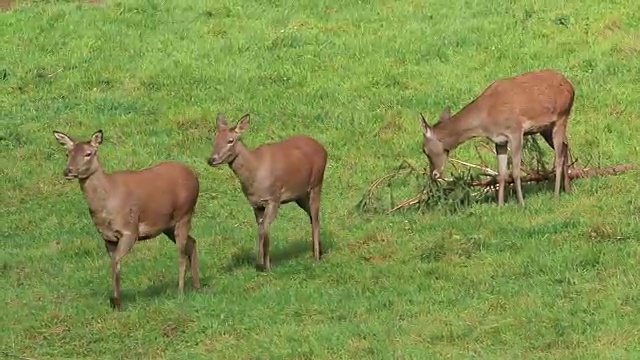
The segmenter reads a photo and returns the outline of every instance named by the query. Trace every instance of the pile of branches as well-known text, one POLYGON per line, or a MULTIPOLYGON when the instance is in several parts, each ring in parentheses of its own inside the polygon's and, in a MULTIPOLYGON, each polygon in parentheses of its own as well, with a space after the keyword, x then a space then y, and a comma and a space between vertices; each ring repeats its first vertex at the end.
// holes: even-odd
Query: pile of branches
MULTIPOLYGON (((484 141, 477 144, 475 148, 477 154, 481 161, 479 165, 451 158, 449 160, 449 166, 453 165, 455 169, 451 178, 434 181, 430 178, 428 169, 420 169, 407 160, 402 160, 399 166, 393 171, 376 180, 371 184, 358 204, 360 210, 368 212, 377 212, 381 211, 387 214, 416 207, 420 212, 429 209, 442 209, 448 212, 456 212, 476 203, 495 201, 495 191, 498 186, 497 172, 487 165, 487 158, 491 157, 494 163, 496 160, 493 142, 484 141), (395 184, 406 181, 413 181, 417 186, 417 193, 398 202, 394 201, 395 184), (388 202, 386 206, 380 204, 381 192, 385 187, 388 191, 388 202)), ((555 170, 546 166, 545 153, 536 137, 529 136, 525 138, 523 149, 523 163, 521 167, 521 184, 534 183, 553 182, 555 178, 555 170)), ((576 167, 577 160, 570 156, 570 164, 568 170, 570 179, 574 179, 593 176, 615 175, 631 169, 633 164, 622 164, 605 167, 576 167)), ((509 175, 506 180, 506 186, 510 187, 514 183, 513 178, 509 175)), ((553 163, 553 154, 548 146, 544 144, 551 157, 550 163, 553 163)))

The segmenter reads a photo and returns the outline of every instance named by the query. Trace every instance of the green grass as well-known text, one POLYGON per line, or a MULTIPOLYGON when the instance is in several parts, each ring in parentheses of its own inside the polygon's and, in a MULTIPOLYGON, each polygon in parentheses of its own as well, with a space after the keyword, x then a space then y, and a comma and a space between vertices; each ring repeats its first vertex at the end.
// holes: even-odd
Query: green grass
MULTIPOLYGON (((163 1, 107 0, 100 5, 47 1, 25 2, 0 16, 0 152, 2 250, 0 254, 0 356, 7 358, 292 359, 559 358, 636 358, 640 356, 639 205, 638 172, 575 181, 573 191, 555 203, 549 185, 526 188, 524 209, 517 206, 512 193, 505 208, 483 203, 456 214, 407 212, 389 216, 359 213, 355 206, 370 183, 392 169, 404 158, 426 167, 417 113, 422 110, 432 122, 447 104, 457 111, 496 78, 550 66, 566 73, 578 92, 568 131, 574 156, 607 164, 634 162, 640 151, 640 1, 533 1, 336 1, 163 1), (66 155, 50 131, 57 129, 85 139, 100 127, 106 132, 100 160, 107 171, 143 167, 168 158, 183 161, 198 171, 202 191, 192 232, 199 242, 203 288, 177 296, 177 249, 163 237, 136 245, 123 262, 124 312, 113 312, 107 304, 111 286, 106 251, 91 221, 78 184, 62 179, 66 155), (257 233, 251 211, 230 169, 206 166, 217 111, 235 119, 251 111, 253 124, 244 141, 250 147, 303 132, 325 143, 330 155, 321 210, 323 239, 329 252, 319 264, 312 260, 308 217, 294 205, 283 206, 271 230, 273 271, 265 275, 252 268, 257 233)), ((475 161, 472 141, 453 152, 456 158, 475 161)))

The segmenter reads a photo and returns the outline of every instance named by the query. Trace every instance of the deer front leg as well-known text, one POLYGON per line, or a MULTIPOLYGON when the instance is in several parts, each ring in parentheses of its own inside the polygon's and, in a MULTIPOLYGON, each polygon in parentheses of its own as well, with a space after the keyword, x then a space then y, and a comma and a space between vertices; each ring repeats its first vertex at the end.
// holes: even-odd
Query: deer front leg
POLYGON ((122 231, 121 233, 117 242, 105 241, 106 247, 111 259, 111 266, 113 289, 113 294, 110 298, 110 304, 113 309, 119 310, 121 307, 120 297, 121 293, 120 260, 128 253, 137 239, 137 231, 134 232, 130 231, 122 231))
POLYGON ((264 217, 265 209, 264 207, 254 206, 253 208, 256 222, 258 229, 258 236, 257 245, 258 249, 257 264, 257 268, 262 268, 263 266, 264 251, 263 244, 263 236, 262 225, 264 217))
POLYGON ((260 226, 260 230, 262 238, 263 256, 262 262, 264 267, 264 271, 269 272, 270 270, 270 262, 269 247, 270 243, 269 234, 269 228, 270 224, 274 221, 277 215, 279 208, 280 204, 278 200, 275 201, 271 200, 265 209, 263 220, 260 226))
POLYGON ((115 262, 115 254, 118 244, 119 243, 105 240, 105 245, 106 249, 109 254, 110 258, 110 266, 112 277, 112 288, 114 292, 112 297, 110 297, 110 303, 111 307, 115 309, 119 309, 120 305, 119 301, 114 303, 114 299, 119 299, 120 291, 120 268, 119 263, 115 262))
POLYGON ((504 203, 504 191, 507 174, 507 162, 508 158, 507 151, 507 144, 505 143, 503 144, 495 144, 496 151, 498 163, 498 181, 497 198, 498 206, 502 206, 504 203))

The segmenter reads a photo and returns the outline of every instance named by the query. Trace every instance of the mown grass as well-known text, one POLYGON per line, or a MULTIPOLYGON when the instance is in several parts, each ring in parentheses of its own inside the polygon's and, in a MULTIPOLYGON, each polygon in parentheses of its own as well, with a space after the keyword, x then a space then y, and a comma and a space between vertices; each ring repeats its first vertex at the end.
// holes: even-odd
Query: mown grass
MULTIPOLYGON (((483 203, 457 214, 409 212, 391 216, 358 213, 355 206, 369 184, 405 158, 425 166, 416 112, 423 111, 432 122, 447 104, 458 110, 496 78, 547 66, 566 72, 578 94, 569 130, 574 155, 607 164, 635 161, 640 151, 640 4, 636 1, 390 1, 166 1, 106 0, 98 5, 77 2, 27 1, 0 16, 0 170, 2 182, 0 277, 1 320, 0 353, 3 357, 54 358, 378 359, 473 358, 636 358, 640 352, 640 286, 638 282, 640 190, 636 171, 616 177, 584 179, 574 182, 573 192, 555 203, 549 186, 527 187, 524 208, 517 207, 512 194, 505 208, 483 203), (91 222, 79 186, 61 178, 66 156, 51 134, 54 128, 84 139, 100 127, 106 132, 100 159, 107 170, 143 167, 164 159, 181 160, 196 169, 203 184, 192 233, 198 240, 204 289, 177 297, 177 253, 171 243, 162 238, 138 244, 123 262, 124 312, 109 310, 110 279, 106 252, 91 222), (268 275, 253 269, 256 231, 252 214, 230 169, 211 169, 204 163, 211 150, 211 133, 217 111, 236 119, 247 111, 254 115, 244 142, 252 147, 297 133, 308 133, 324 143, 330 154, 322 206, 322 238, 329 251, 320 264, 312 261, 309 224, 305 214, 293 205, 284 206, 272 228, 274 268, 268 275)), ((475 161, 471 142, 456 150, 455 157, 475 161)))

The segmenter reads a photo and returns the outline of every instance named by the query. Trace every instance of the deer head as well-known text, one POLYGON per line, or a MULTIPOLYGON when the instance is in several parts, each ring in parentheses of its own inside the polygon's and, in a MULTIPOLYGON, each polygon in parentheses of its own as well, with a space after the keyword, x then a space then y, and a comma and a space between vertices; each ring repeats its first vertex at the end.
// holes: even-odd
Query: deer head
POLYGON ((250 121, 250 114, 244 115, 237 123, 234 127, 229 127, 227 123, 226 118, 223 114, 218 114, 217 119, 217 131, 214 137, 213 152, 207 163, 211 166, 216 166, 225 163, 231 163, 237 156, 237 144, 242 134, 248 129, 250 121))
POLYGON ((76 178, 81 179, 85 179, 92 175, 100 166, 97 160, 97 151, 99 146, 103 140, 103 130, 99 130, 94 133, 89 141, 76 142, 69 136, 61 132, 53 131, 54 135, 60 144, 66 147, 68 160, 66 167, 63 172, 64 177, 69 180, 76 178))
MULTIPOLYGON (((448 159, 449 150, 444 148, 443 144, 437 137, 433 127, 428 124, 422 113, 420 113, 420 124, 424 135, 422 152, 426 155, 430 165, 430 170, 431 178, 435 180, 439 179, 443 173, 444 167, 448 159)), ((451 116, 450 108, 446 107, 440 116, 439 123, 448 120, 451 116)))

